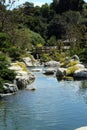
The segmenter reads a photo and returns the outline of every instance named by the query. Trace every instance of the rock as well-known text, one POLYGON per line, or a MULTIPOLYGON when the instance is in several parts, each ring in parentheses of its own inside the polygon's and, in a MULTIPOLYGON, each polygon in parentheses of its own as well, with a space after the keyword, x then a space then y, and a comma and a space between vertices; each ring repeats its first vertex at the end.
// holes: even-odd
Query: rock
POLYGON ((74 78, 79 79, 87 79, 87 69, 83 68, 85 69, 80 69, 75 71, 73 75, 74 78))
POLYGON ((18 89, 17 85, 14 84, 4 83, 3 87, 4 89, 4 93, 14 93, 18 91, 18 89))
POLYGON ((23 69, 18 65, 14 64, 10 64, 12 65, 8 68, 11 70, 17 71, 21 71, 23 69))
POLYGON ((36 69, 32 69, 32 72, 41 72, 43 70, 39 68, 34 68, 36 69))
POLYGON ((4 94, 0 93, 0 98, 2 98, 8 96, 15 94, 16 93, 8 93, 4 94))
POLYGON ((74 55, 73 54, 72 59, 77 60, 79 61, 79 57, 76 55, 74 55))
POLYGON ((85 67, 83 64, 77 63, 79 64, 74 65, 80 69, 82 68, 86 68, 85 67))
POLYGON ((87 130, 87 126, 83 126, 85 127, 81 127, 74 130, 87 130))
POLYGON ((37 90, 36 89, 35 87, 30 87, 32 88, 26 88, 26 90, 33 91, 37 90))
POLYGON ((28 57, 24 57, 26 58, 23 58, 23 60, 27 67, 28 66, 33 66, 32 60, 28 57))
POLYGON ((29 84, 35 79, 34 75, 30 73, 26 73, 22 72, 24 73, 21 72, 21 75, 16 76, 16 83, 19 89, 23 89, 24 88, 29 84))
POLYGON ((66 75, 69 76, 73 76, 74 72, 80 69, 84 69, 85 68, 84 65, 83 65, 79 63, 80 64, 77 64, 67 68, 66 71, 66 75))
POLYGON ((66 68, 58 68, 56 74, 57 78, 61 79, 62 78, 66 75, 66 68))
POLYGON ((43 73, 43 74, 47 75, 51 75, 55 73, 56 69, 55 71, 55 68, 48 68, 44 70, 43 73))
POLYGON ((59 69, 60 65, 60 62, 54 61, 48 61, 50 62, 46 62, 44 65, 44 66, 49 67, 58 67, 59 69))
POLYGON ((32 57, 33 58, 28 57, 24 57, 26 58, 23 58, 23 62, 27 65, 25 66, 37 66, 38 62, 32 57))
POLYGON ((23 62, 17 62, 10 65, 12 66, 8 68, 11 69, 15 71, 17 75, 15 79, 15 83, 17 84, 18 89, 23 89, 24 88, 29 84, 35 79, 34 75, 30 73, 23 62))

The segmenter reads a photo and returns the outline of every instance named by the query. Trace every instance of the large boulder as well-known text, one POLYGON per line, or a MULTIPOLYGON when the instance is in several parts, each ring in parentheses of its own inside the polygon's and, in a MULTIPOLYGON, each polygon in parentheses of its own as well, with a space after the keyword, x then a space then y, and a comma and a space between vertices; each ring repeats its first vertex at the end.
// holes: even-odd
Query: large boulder
POLYGON ((24 58, 23 59, 23 60, 27 67, 28 66, 33 66, 33 64, 31 58, 27 57, 26 57, 24 58))
POLYGON ((32 56, 32 58, 28 57, 24 57, 23 60, 23 61, 26 65, 27 66, 38 66, 39 62, 38 64, 38 60, 37 62, 32 56))
POLYGON ((75 71, 73 75, 74 78, 77 79, 87 79, 87 69, 85 67, 84 69, 80 69, 75 71))
POLYGON ((66 74, 66 68, 58 68, 56 73, 56 77, 59 79, 62 79, 66 74))
POLYGON ((72 56, 72 59, 80 61, 78 60, 80 60, 78 54, 77 56, 76 54, 72 56))
POLYGON ((80 64, 77 64, 67 68, 66 71, 66 75, 69 76, 73 76, 74 72, 80 69, 84 69, 85 68, 84 65, 83 65, 79 63, 80 64))
POLYGON ((18 91, 18 88, 16 84, 4 83, 3 88, 4 88, 4 92, 5 94, 10 93, 14 93, 18 91))
POLYGON ((87 73, 85 68, 84 65, 83 65, 79 63, 80 64, 77 64, 67 68, 58 68, 56 73, 56 77, 59 79, 65 79, 68 77, 66 76, 71 76, 75 78, 75 77, 82 78, 86 78, 87 73))
POLYGON ((29 84, 35 79, 34 75, 30 73, 28 69, 27 69, 25 64, 21 62, 17 62, 12 64, 10 64, 12 65, 8 68, 15 71, 17 75, 16 74, 15 82, 17 85, 18 89, 23 89, 24 88, 29 84))
POLYGON ((44 66, 49 67, 58 67, 59 69, 60 65, 60 62, 54 61, 48 61, 50 62, 46 62, 44 65, 44 66))
POLYGON ((34 80, 35 78, 33 74, 22 71, 20 71, 16 77, 15 81, 16 79, 16 83, 19 89, 23 89, 24 88, 34 80))
POLYGON ((54 68, 46 68, 45 70, 44 68, 43 74, 47 75, 51 75, 55 73, 56 71, 56 69, 54 68))
POLYGON ((87 130, 87 126, 85 126, 81 127, 74 130, 87 130))

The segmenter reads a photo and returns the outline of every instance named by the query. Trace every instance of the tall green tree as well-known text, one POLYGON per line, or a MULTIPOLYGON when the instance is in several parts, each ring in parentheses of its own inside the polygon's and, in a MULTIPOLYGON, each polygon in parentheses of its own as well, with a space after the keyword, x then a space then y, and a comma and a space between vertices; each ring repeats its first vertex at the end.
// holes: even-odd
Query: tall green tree
POLYGON ((77 11, 81 11, 82 9, 82 5, 83 7, 84 1, 82 0, 53 0, 52 4, 51 2, 51 7, 55 9, 54 10, 57 12, 55 13, 62 13, 70 10, 77 11))

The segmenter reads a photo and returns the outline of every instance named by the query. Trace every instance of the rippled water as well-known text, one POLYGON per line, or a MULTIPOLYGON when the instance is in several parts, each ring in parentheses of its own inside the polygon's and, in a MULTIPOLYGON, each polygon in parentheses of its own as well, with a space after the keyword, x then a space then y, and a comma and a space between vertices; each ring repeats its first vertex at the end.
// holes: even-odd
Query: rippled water
POLYGON ((84 82, 78 81, 63 81, 59 82, 55 77, 51 76, 46 76, 40 73, 35 73, 36 79, 34 83, 28 86, 29 87, 34 86, 32 87, 36 87, 36 91, 32 92, 27 90, 19 91, 16 95, 10 96, 5 98, 0 101, 0 130, 73 130, 78 127, 87 125, 87 89, 84 87, 87 87, 87 83, 85 80, 84 82))

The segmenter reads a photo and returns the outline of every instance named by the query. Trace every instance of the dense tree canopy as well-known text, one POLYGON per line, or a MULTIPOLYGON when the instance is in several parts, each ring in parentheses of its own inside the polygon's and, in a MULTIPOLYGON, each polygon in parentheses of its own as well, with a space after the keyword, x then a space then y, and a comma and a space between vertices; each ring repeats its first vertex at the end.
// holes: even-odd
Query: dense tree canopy
POLYGON ((81 11, 83 6, 84 2, 83 0, 53 0, 53 4, 52 2, 51 6, 56 12, 57 13, 62 13, 70 10, 77 11, 81 11))
POLYGON ((32 46, 35 48, 38 44, 51 46, 55 45, 55 46, 61 43, 65 40, 72 41, 70 44, 74 49, 75 44, 79 48, 83 47, 84 48, 86 47, 87 41, 87 4, 83 1, 85 0, 53 0, 51 4, 49 5, 46 3, 41 6, 42 7, 36 6, 34 6, 34 4, 30 2, 26 2, 22 5, 17 8, 11 10, 12 5, 17 1, 15 0, 8 0, 9 8, 7 8, 6 2, 7 1, 3 0, 0 3, 0 43, 1 51, 6 52, 6 54, 10 56, 12 59, 16 60, 21 57, 20 56, 26 49, 32 51, 32 46), (5 38, 8 36, 10 38, 5 38), (9 46, 11 47, 9 50, 9 46), (11 52, 15 52, 11 54, 11 52), (17 49, 17 54, 16 52, 17 49))

